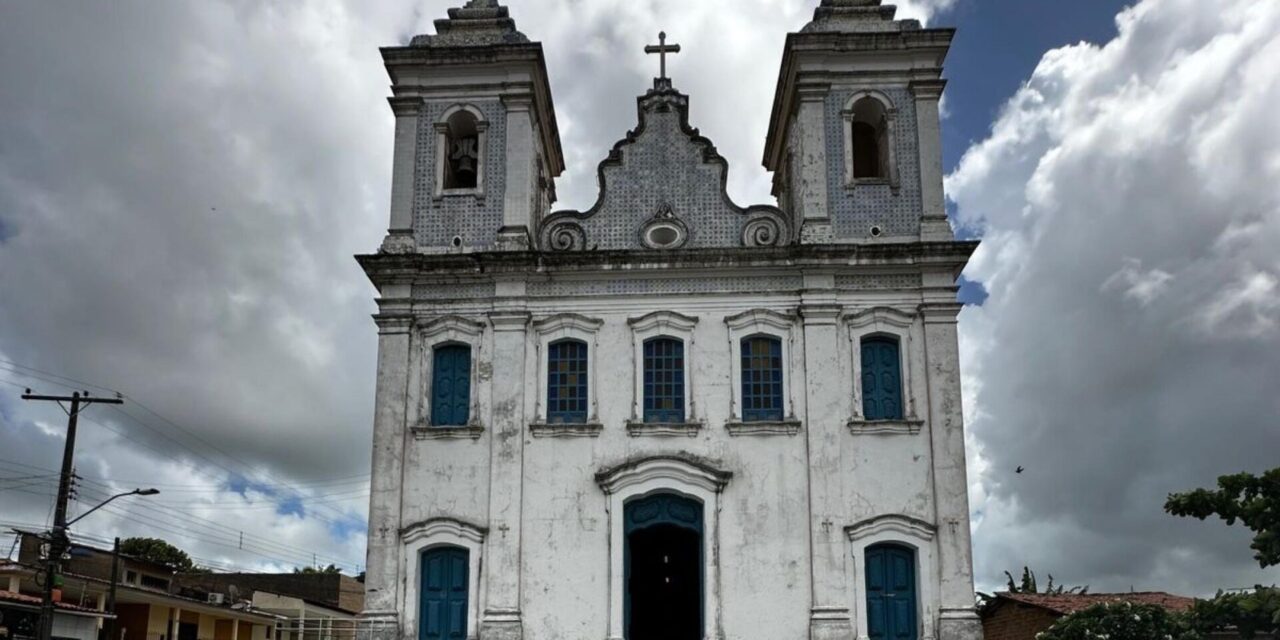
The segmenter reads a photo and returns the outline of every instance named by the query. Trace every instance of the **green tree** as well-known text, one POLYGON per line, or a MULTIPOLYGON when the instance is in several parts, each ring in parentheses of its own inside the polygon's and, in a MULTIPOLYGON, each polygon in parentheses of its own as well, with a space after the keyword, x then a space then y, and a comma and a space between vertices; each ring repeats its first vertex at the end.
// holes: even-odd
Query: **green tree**
POLYGON ((1213 599, 1197 601, 1186 614, 1187 623, 1193 629, 1203 634, 1231 628, 1243 638, 1249 639, 1261 634, 1280 634, 1280 588, 1258 586, 1251 592, 1224 593, 1220 591, 1213 599))
POLYGON ((197 569, 193 561, 185 552, 162 539, 141 537, 132 537, 121 541, 119 550, 122 554, 135 557, 165 565, 178 572, 190 572, 197 569))
POLYGON ((1280 564, 1280 467, 1256 476, 1247 472, 1218 477, 1218 489, 1196 489, 1188 492, 1169 494, 1164 509, 1172 515, 1193 517, 1203 520, 1215 514, 1229 525, 1234 525, 1237 520, 1256 534, 1250 546, 1255 552, 1255 558, 1263 568, 1280 564))
POLYGON ((1157 605, 1115 602, 1098 604, 1059 619, 1048 629, 1037 636, 1037 640, 1096 640, 1101 637, 1110 640, 1197 640, 1200 636, 1190 628, 1182 618, 1157 605))
POLYGON ((340 574, 340 569, 333 564, 329 564, 328 566, 322 567, 316 567, 308 566, 299 568, 295 567, 293 571, 294 574, 340 574))
POLYGON ((1046 588, 1042 591, 1038 588, 1036 575, 1028 567, 1024 566, 1020 582, 1016 582, 1012 574, 1008 570, 1004 572, 1007 578, 1007 591, 1011 593, 1038 593, 1053 594, 1076 593, 1088 593, 1088 585, 1068 588, 1064 585, 1055 585, 1052 574, 1047 574, 1048 582, 1046 588))

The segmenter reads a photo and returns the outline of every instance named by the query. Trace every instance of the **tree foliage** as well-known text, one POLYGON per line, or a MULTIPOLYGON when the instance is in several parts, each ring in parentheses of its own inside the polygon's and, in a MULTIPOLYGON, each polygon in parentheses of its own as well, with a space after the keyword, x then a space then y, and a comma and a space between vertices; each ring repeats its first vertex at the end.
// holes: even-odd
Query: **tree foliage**
POLYGON ((162 539, 141 537, 132 537, 121 541, 120 553, 165 565, 178 572, 190 572, 196 570, 195 564, 185 552, 162 539))
POLYGON ((1257 586, 1253 592, 1224 593, 1220 591, 1214 599, 1198 600, 1186 614, 1187 623, 1192 629, 1205 634, 1222 629, 1233 629, 1243 638, 1253 638, 1260 634, 1280 634, 1280 588, 1257 586))
POLYGON ((1008 570, 1004 572, 1007 578, 1007 590, 1011 593, 1035 593, 1056 594, 1087 593, 1089 588, 1087 585, 1067 588, 1064 584, 1055 585, 1052 574, 1047 574, 1048 583, 1043 592, 1039 590, 1035 573, 1030 571, 1029 567, 1024 566, 1020 582, 1016 582, 1012 574, 1008 570))
POLYGON ((1157 605, 1116 602, 1098 604, 1059 619, 1048 629, 1037 635, 1037 640, 1096 640, 1100 638, 1111 640, 1195 640, 1199 637, 1182 618, 1157 605))
POLYGON ((299 568, 295 567, 293 571, 294 574, 340 574, 340 569, 332 563, 324 567, 318 567, 308 566, 299 568))
POLYGON ((1250 546, 1255 552, 1255 558, 1263 568, 1280 564, 1280 467, 1257 476, 1249 473, 1219 476, 1216 490, 1202 488, 1183 493, 1170 494, 1165 504, 1165 510, 1172 515, 1193 517, 1203 520, 1215 514, 1229 525, 1234 525, 1237 520, 1256 534, 1250 546))

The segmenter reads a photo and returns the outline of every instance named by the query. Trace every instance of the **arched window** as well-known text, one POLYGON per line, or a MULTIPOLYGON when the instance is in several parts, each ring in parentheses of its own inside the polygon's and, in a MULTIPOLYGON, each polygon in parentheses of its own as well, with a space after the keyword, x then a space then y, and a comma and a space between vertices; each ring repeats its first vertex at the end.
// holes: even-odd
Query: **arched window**
POLYGON ((867 547, 865 554, 865 574, 867 605, 867 636, 873 640, 914 640, 918 639, 916 569, 915 555, 911 548, 891 543, 884 543, 867 547))
POLYGON ((776 337, 765 335, 757 335, 744 338, 741 342, 741 390, 744 421, 779 421, 783 419, 784 406, 783 401, 783 374, 781 341, 776 337))
POLYGON ((465 548, 450 546, 429 548, 421 555, 418 640, 450 640, 466 638, 469 588, 469 552, 465 548))
POLYGON ((887 116, 883 103, 876 99, 868 96, 857 101, 853 106, 852 123, 852 142, 853 178, 858 179, 878 178, 887 179, 888 153, 888 127, 887 116))
POLYGON ((547 418, 549 423, 585 423, 588 415, 588 361, 587 344, 581 340, 567 339, 550 343, 548 350, 548 365, 547 418))
POLYGON ((471 355, 469 345, 447 344, 436 347, 433 351, 431 397, 431 425, 436 426, 464 426, 469 422, 471 355))
POLYGON ((444 189, 475 189, 478 184, 478 178, 480 157, 478 121, 475 115, 467 110, 463 109, 455 112, 446 120, 447 128, 445 136, 446 143, 443 182, 444 189))
POLYGON ((869 336, 861 340, 861 373, 863 408, 863 415, 866 420, 901 420, 903 416, 903 402, 901 364, 899 344, 896 339, 884 336, 869 336))
POLYGON ((663 336, 646 340, 643 345, 643 422, 680 423, 685 422, 684 359, 684 343, 677 339, 663 336))

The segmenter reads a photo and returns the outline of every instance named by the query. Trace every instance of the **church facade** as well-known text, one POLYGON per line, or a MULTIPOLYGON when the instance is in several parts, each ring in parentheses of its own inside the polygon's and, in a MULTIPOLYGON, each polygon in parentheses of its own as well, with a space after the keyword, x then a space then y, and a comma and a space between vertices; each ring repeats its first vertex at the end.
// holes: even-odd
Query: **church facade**
POLYGON ((390 229, 377 253, 357 257, 377 290, 379 336, 365 619, 382 639, 836 639, 967 640, 982 637, 974 603, 957 336, 956 279, 977 243, 956 240, 945 216, 939 128, 942 64, 954 32, 899 19, 877 0, 821 0, 812 22, 786 39, 763 159, 779 204, 738 205, 725 193, 727 162, 688 120, 689 100, 665 73, 665 58, 679 49, 659 39, 662 73, 637 101, 637 121, 598 166, 599 197, 588 210, 554 210, 555 182, 564 165, 542 47, 518 31, 506 8, 491 0, 473 0, 406 46, 383 48, 396 118, 390 229))

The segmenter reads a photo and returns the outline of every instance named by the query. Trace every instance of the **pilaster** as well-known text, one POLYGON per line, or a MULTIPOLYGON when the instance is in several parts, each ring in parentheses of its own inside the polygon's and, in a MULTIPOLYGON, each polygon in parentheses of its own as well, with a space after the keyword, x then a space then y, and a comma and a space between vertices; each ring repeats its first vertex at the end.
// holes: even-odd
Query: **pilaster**
POLYGON ((417 97, 391 97, 389 102, 395 117, 394 149, 393 156, 390 223, 387 236, 383 243, 382 251, 393 253, 412 252, 416 247, 413 234, 413 209, 419 114, 423 99, 417 97))
POLYGON ((395 621, 399 607, 401 500, 403 473, 403 453, 407 427, 406 423, 407 387, 412 318, 407 315, 382 314, 376 317, 379 332, 372 457, 372 468, 378 471, 371 478, 364 617, 384 621, 395 621))
POLYGON ((485 573, 485 609, 481 615, 479 640, 519 640, 523 634, 521 614, 521 526, 524 428, 527 422, 524 402, 526 342, 529 314, 523 311, 495 311, 488 316, 494 332, 492 361, 503 365, 494 367, 492 383, 492 430, 490 460, 489 534, 486 544, 485 573))
POLYGON ((948 241, 955 238, 947 219, 944 199, 939 104, 946 81, 939 80, 914 81, 909 84, 909 89, 914 97, 917 122, 919 169, 922 209, 920 236, 921 241, 948 241))
POLYGON ((957 316, 963 305, 956 303, 930 303, 919 306, 924 324, 928 393, 930 445, 932 449, 934 502, 936 513, 939 580, 939 640, 967 640, 981 638, 981 625, 974 606, 971 546, 957 332, 957 316))
POLYGON ((503 95, 502 101, 506 109, 506 127, 505 158, 506 164, 503 224, 498 234, 498 246, 504 250, 526 250, 530 248, 536 185, 534 128, 532 111, 533 105, 533 94, 503 95))
POLYGON ((799 168, 791 178, 796 192, 796 201, 800 209, 797 223, 800 229, 800 242, 804 244, 818 244, 830 242, 833 236, 832 227, 828 209, 828 188, 825 121, 825 100, 829 90, 829 85, 805 85, 797 88, 798 104, 796 122, 800 159, 799 168))
POLYGON ((838 325, 840 306, 833 304, 813 304, 800 307, 803 325, 805 424, 808 451, 809 517, 812 592, 809 639, 814 640, 853 640, 854 632, 850 618, 846 550, 841 520, 845 507, 843 489, 840 439, 844 425, 845 411, 839 366, 838 325))

